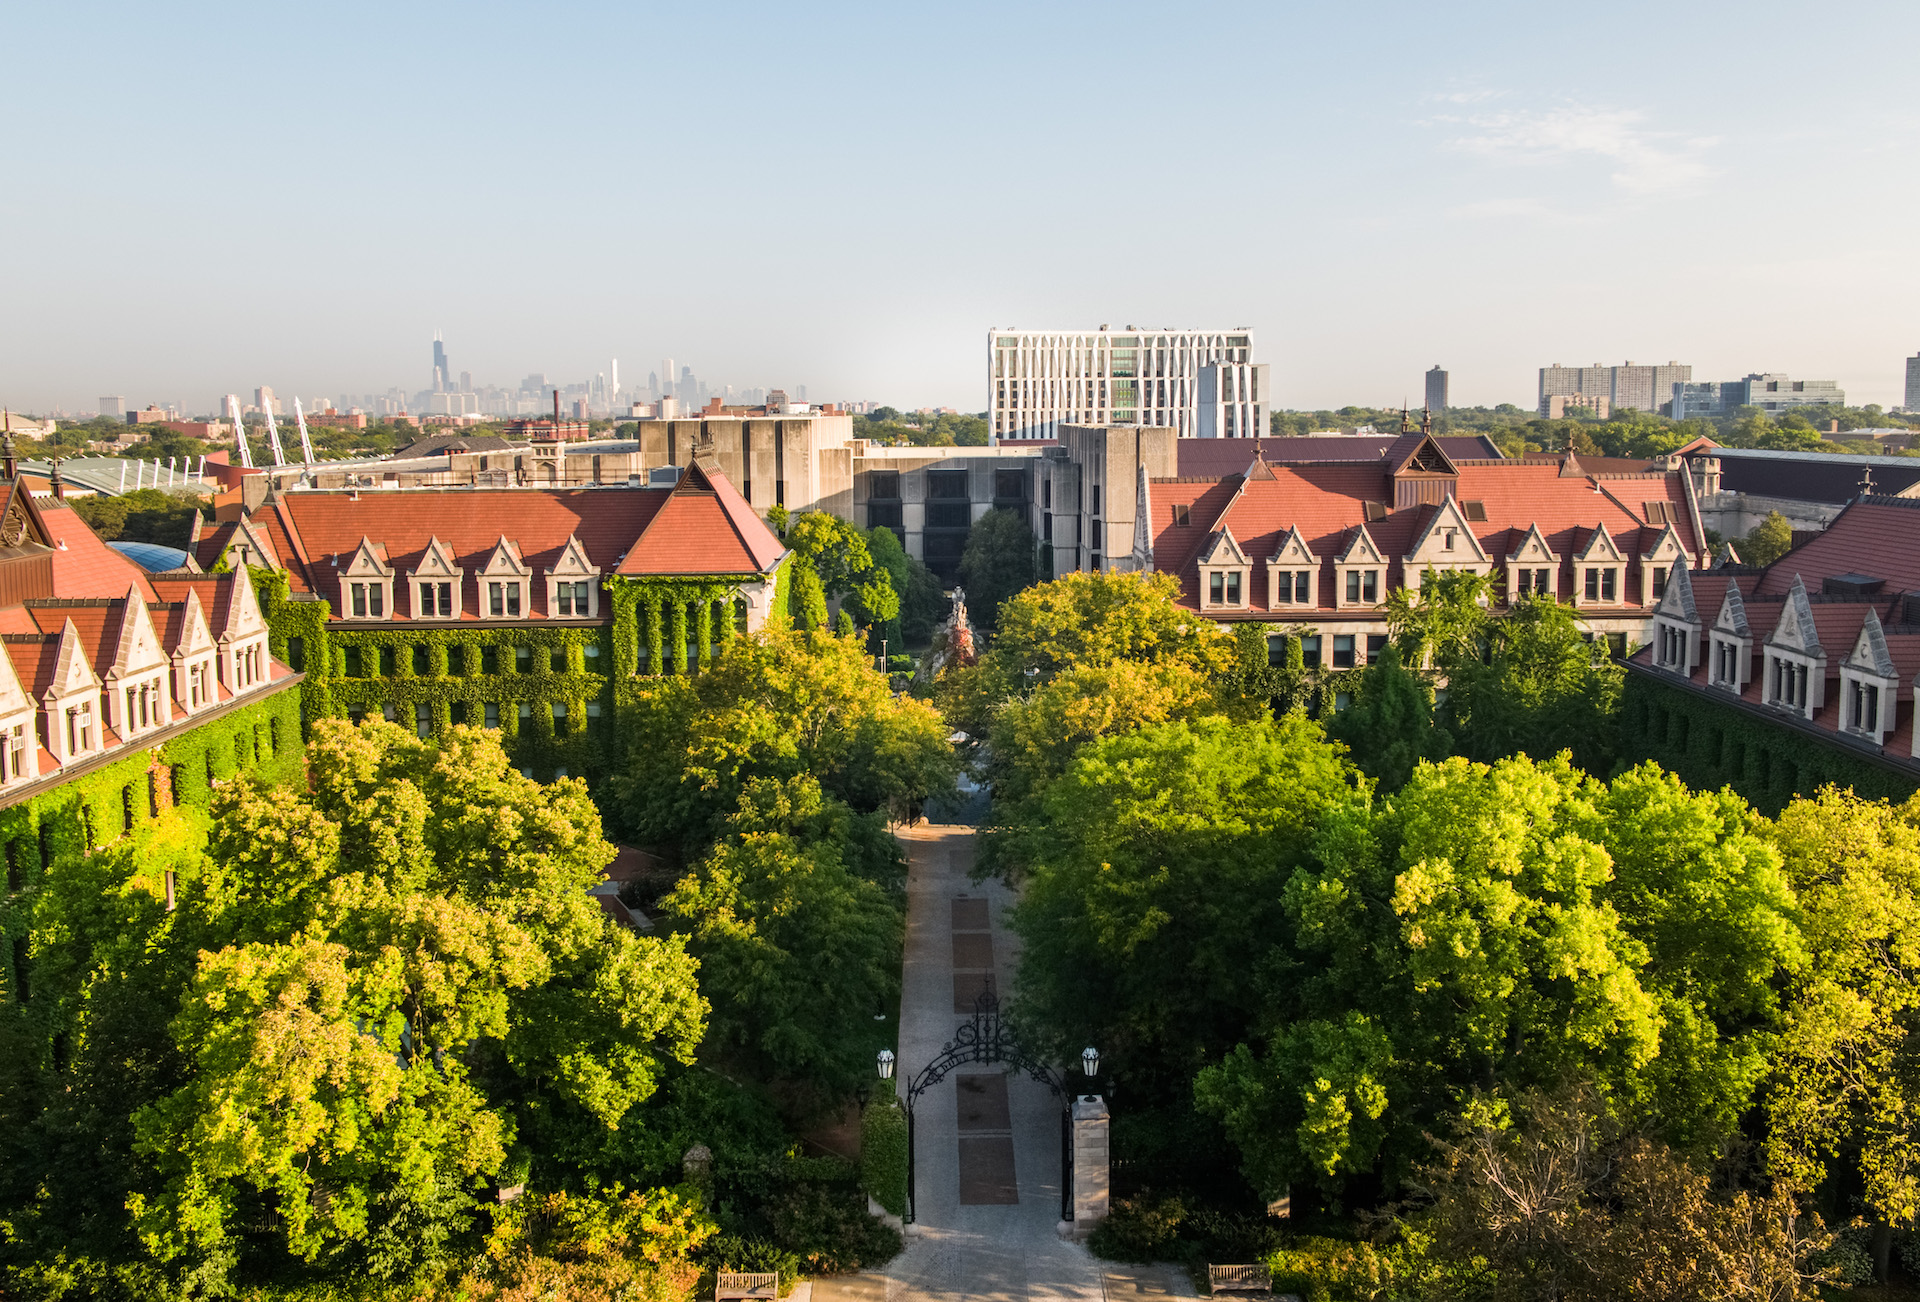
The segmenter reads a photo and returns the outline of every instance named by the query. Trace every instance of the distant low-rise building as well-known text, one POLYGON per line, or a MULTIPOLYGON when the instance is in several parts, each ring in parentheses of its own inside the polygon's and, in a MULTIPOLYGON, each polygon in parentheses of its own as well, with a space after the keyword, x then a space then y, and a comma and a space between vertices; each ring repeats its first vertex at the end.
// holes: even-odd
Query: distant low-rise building
POLYGON ((988 424, 991 439, 1052 439, 1063 425, 1172 427, 1180 437, 1221 438, 1256 437, 1267 433, 1271 392, 1270 367, 1252 362, 1253 339, 1251 331, 1141 330, 1131 326, 1115 332, 1104 325, 1095 330, 1039 331, 994 328, 988 335, 988 424))
POLYGON ((1905 360, 1904 410, 1910 413, 1920 413, 1920 353, 1905 360))
POLYGON ((1675 383, 1672 392, 1671 414, 1676 419, 1699 417, 1718 418, 1729 414, 1741 407, 1754 407, 1769 413, 1783 412, 1797 407, 1822 405, 1845 406, 1845 393, 1836 382, 1828 380, 1794 380, 1782 373, 1755 373, 1734 381, 1697 383, 1675 383))
POLYGON ((1603 394, 1556 394, 1549 397, 1544 415, 1552 419, 1560 419, 1577 411, 1586 413, 1598 419, 1606 420, 1612 412, 1611 398, 1603 394))

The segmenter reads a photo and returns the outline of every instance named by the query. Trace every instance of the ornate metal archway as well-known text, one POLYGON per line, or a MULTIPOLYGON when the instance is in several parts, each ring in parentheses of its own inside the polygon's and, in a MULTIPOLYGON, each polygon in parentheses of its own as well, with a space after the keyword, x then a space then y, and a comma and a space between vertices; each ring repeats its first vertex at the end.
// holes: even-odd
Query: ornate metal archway
POLYGON ((1072 1220, 1071 1095, 1063 1072, 1028 1055, 1002 1020, 997 994, 990 979, 975 1003, 969 1022, 961 1026, 941 1052, 907 1082, 906 1101, 908 1132, 907 1224, 916 1220, 915 1106, 919 1096, 963 1065, 1001 1062, 1024 1071, 1030 1078, 1047 1086, 1061 1103, 1061 1220, 1072 1220))

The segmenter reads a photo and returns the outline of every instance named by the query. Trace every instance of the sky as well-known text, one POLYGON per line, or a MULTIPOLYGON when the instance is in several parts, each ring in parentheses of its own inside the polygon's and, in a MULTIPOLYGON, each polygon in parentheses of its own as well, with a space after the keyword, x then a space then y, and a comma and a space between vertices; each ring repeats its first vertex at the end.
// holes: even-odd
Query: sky
POLYGON ((1539 366, 1681 360, 1702 380, 1766 371, 1840 381, 1854 404, 1901 402, 1904 357, 1920 351, 1920 102, 1911 81, 1920 5, 1349 3, 606 4, 574 3, 62 4, 0 6, 8 70, 0 103, 0 405, 91 411, 99 394, 206 409, 225 391, 325 396, 428 387, 433 332, 477 384, 584 380, 616 358, 629 388, 669 355, 711 382, 808 388, 811 399, 984 408, 990 328, 1249 327, 1284 408, 1418 403, 1427 366, 1447 367, 1455 405, 1534 402, 1539 366))

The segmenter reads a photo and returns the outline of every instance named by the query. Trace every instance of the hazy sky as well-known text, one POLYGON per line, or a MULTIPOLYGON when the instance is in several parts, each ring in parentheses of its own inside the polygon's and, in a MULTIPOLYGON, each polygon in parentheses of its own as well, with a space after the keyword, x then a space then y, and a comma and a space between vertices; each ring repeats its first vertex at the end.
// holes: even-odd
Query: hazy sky
POLYGON ((198 406, 262 383, 302 396, 426 387, 433 330, 477 383, 584 379, 616 357, 630 386, 667 354, 718 382, 809 386, 810 397, 982 408, 988 327, 1251 326, 1286 407, 1419 401, 1421 371, 1447 365, 1456 403, 1532 402, 1541 364, 1683 360, 1704 380, 1762 369, 1841 381, 1853 402, 1899 403, 1903 357, 1920 349, 1919 4, 1129 4, 417 4, 61 4, 0 6, 6 87, 0 97, 0 403, 90 409, 100 393, 198 406))

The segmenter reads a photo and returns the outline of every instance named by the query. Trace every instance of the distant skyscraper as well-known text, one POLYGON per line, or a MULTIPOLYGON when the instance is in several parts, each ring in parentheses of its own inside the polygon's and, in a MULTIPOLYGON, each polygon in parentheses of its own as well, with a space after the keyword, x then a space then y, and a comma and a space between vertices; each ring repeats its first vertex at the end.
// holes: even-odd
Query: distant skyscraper
POLYGON ((272 388, 268 386, 260 386, 255 389, 254 402, 254 407, 262 412, 270 411, 277 416, 285 414, 280 400, 276 397, 272 388))
POLYGON ((1906 360, 1905 398, 1904 405, 1908 412, 1920 412, 1920 353, 1906 360))
POLYGON ((432 392, 448 392, 451 388, 451 371, 446 351, 439 332, 436 331, 433 343, 433 375, 432 392))
POLYGON ((116 419, 123 418, 125 411, 125 398, 114 394, 113 396, 102 396, 97 399, 99 415, 116 419))
POLYGON ((1425 404, 1426 408, 1437 413, 1444 413, 1448 406, 1448 373, 1437 364, 1427 372, 1425 378, 1425 404))
POLYGON ((612 358, 610 362, 610 402, 618 400, 620 389, 617 358, 612 358))

